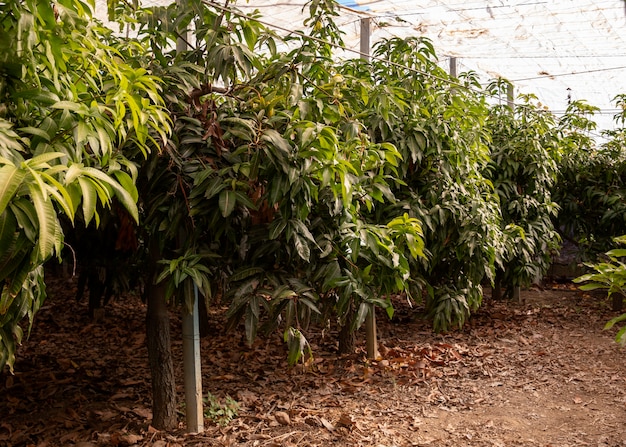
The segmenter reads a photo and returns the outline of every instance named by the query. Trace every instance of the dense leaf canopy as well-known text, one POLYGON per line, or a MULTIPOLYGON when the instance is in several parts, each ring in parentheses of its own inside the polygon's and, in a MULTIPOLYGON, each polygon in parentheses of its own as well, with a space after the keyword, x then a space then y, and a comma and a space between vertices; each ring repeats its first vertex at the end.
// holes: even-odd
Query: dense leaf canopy
POLYGON ((80 1, 40 2, 33 0, 0 4, 0 117, 0 365, 13 365, 16 345, 22 338, 21 319, 28 314, 30 321, 45 297, 42 264, 52 256, 60 255, 64 239, 59 216, 74 221, 79 217, 86 225, 92 220, 99 221, 102 204, 106 206, 115 198, 138 220, 136 180, 138 170, 123 154, 130 148, 147 154, 158 138, 165 138, 170 123, 163 109, 158 81, 142 68, 129 66, 117 49, 109 31, 90 20, 90 6, 80 1))

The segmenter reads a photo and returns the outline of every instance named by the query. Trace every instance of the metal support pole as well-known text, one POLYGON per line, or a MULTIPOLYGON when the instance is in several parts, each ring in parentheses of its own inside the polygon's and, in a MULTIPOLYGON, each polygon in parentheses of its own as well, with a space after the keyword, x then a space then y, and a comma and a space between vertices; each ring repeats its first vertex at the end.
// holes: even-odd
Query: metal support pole
POLYGON ((370 28, 371 22, 370 18, 362 18, 360 21, 360 53, 362 58, 369 61, 370 57, 370 28))
POLYGON ((514 87, 512 84, 508 84, 507 89, 507 106, 511 108, 512 110, 514 107, 514 87))
POLYGON ((204 423, 202 393, 202 381, 201 370, 200 349, 198 289, 195 283, 193 288, 194 298, 194 303, 192 313, 188 313, 184 306, 182 320, 183 344, 184 379, 187 431, 190 433, 199 433, 204 431, 204 423))
POLYGON ((455 57, 450 57, 449 66, 449 73, 452 78, 457 78, 457 58, 455 57))

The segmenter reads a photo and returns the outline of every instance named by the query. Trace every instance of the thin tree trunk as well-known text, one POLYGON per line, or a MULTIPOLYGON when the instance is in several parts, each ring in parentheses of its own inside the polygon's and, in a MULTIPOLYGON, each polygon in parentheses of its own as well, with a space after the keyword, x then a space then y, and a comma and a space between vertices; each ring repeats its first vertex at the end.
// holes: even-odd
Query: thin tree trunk
POLYGON ((338 336, 338 341, 339 343, 338 348, 339 354, 350 354, 355 352, 356 346, 356 336, 352 328, 352 324, 355 317, 353 310, 349 310, 349 315, 348 315, 344 324, 340 329, 338 336))
POLYGON ((625 296, 618 292, 612 295, 612 310, 615 311, 621 311, 623 308, 624 297, 625 296))
POLYGON ((498 269, 496 272, 494 283, 494 286, 492 290, 492 300, 498 301, 502 300, 503 296, 502 291, 502 280, 503 272, 502 272, 498 269))
POLYGON ((176 412, 177 404, 173 362, 171 350, 169 313, 165 297, 165 284, 153 284, 155 275, 151 274, 149 283, 146 288, 147 302, 147 314, 146 321, 149 364, 152 381, 152 407, 153 419, 152 424, 156 429, 169 430, 179 427, 176 412))

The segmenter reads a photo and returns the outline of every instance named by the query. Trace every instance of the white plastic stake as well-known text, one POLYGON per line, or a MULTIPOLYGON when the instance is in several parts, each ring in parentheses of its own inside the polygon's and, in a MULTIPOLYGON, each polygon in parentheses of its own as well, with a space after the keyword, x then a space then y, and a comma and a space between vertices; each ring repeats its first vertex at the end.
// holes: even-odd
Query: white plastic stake
MULTIPOLYGON (((367 357, 371 359, 375 359, 379 357, 377 346, 377 331, 375 313, 375 307, 372 303, 369 308, 365 323, 367 353, 367 357)), ((370 28, 371 22, 370 18, 362 18, 360 21, 361 28, 360 39, 360 47, 361 57, 365 60, 369 60, 370 48, 370 28)))
POLYGON ((183 305, 182 327, 183 337, 184 388, 185 393, 187 432, 192 433, 199 433, 204 431, 204 422, 202 392, 199 322, 198 289, 194 283, 194 304, 192 313, 188 313, 183 305))
MULTIPOLYGON (((192 433, 199 433, 204 431, 204 422, 202 392, 201 359, 200 354, 200 345, 198 289, 194 283, 193 289, 194 301, 192 311, 190 314, 183 304, 182 319, 183 353, 184 384, 185 394, 185 401, 187 432, 192 433)), ((185 31, 182 37, 177 40, 176 51, 181 52, 187 50, 187 32, 185 31)), ((177 0, 178 3, 182 3, 181 0, 177 0)))

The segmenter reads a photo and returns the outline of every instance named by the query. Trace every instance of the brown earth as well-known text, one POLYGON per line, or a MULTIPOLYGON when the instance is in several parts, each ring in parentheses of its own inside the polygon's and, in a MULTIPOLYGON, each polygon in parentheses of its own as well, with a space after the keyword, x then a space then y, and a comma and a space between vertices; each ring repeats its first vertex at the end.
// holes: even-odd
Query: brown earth
MULTIPOLYGON (((333 334, 310 331, 315 357, 311 365, 289 368, 280 333, 259 340, 252 349, 245 346, 239 333, 224 334, 219 323, 223 309, 215 307, 210 314, 213 335, 202 340, 204 390, 217 398, 219 405, 211 410, 207 406, 206 432, 194 435, 186 435, 182 421, 180 430, 166 434, 150 427, 150 399, 144 329, 145 307, 132 295, 109 305, 104 320, 90 323, 85 303, 74 303, 75 283, 57 279, 50 287, 50 296, 37 318, 31 337, 20 349, 14 375, 0 374, 0 446, 152 446, 157 447, 206 446, 559 446, 626 447, 626 360, 623 350, 612 340, 614 332, 602 330, 606 321, 617 314, 609 311, 606 300, 581 293, 568 284, 522 291, 522 303, 486 303, 460 332, 433 334, 417 312, 399 301, 394 321, 378 318, 382 360, 368 363, 361 347, 354 355, 338 357, 333 334), (225 397, 230 396, 239 405, 237 416, 218 425, 219 411, 233 407, 225 397)), ((174 352, 181 357, 179 321, 173 317, 174 352)), ((178 360, 179 393, 182 401, 182 364, 178 360)))

